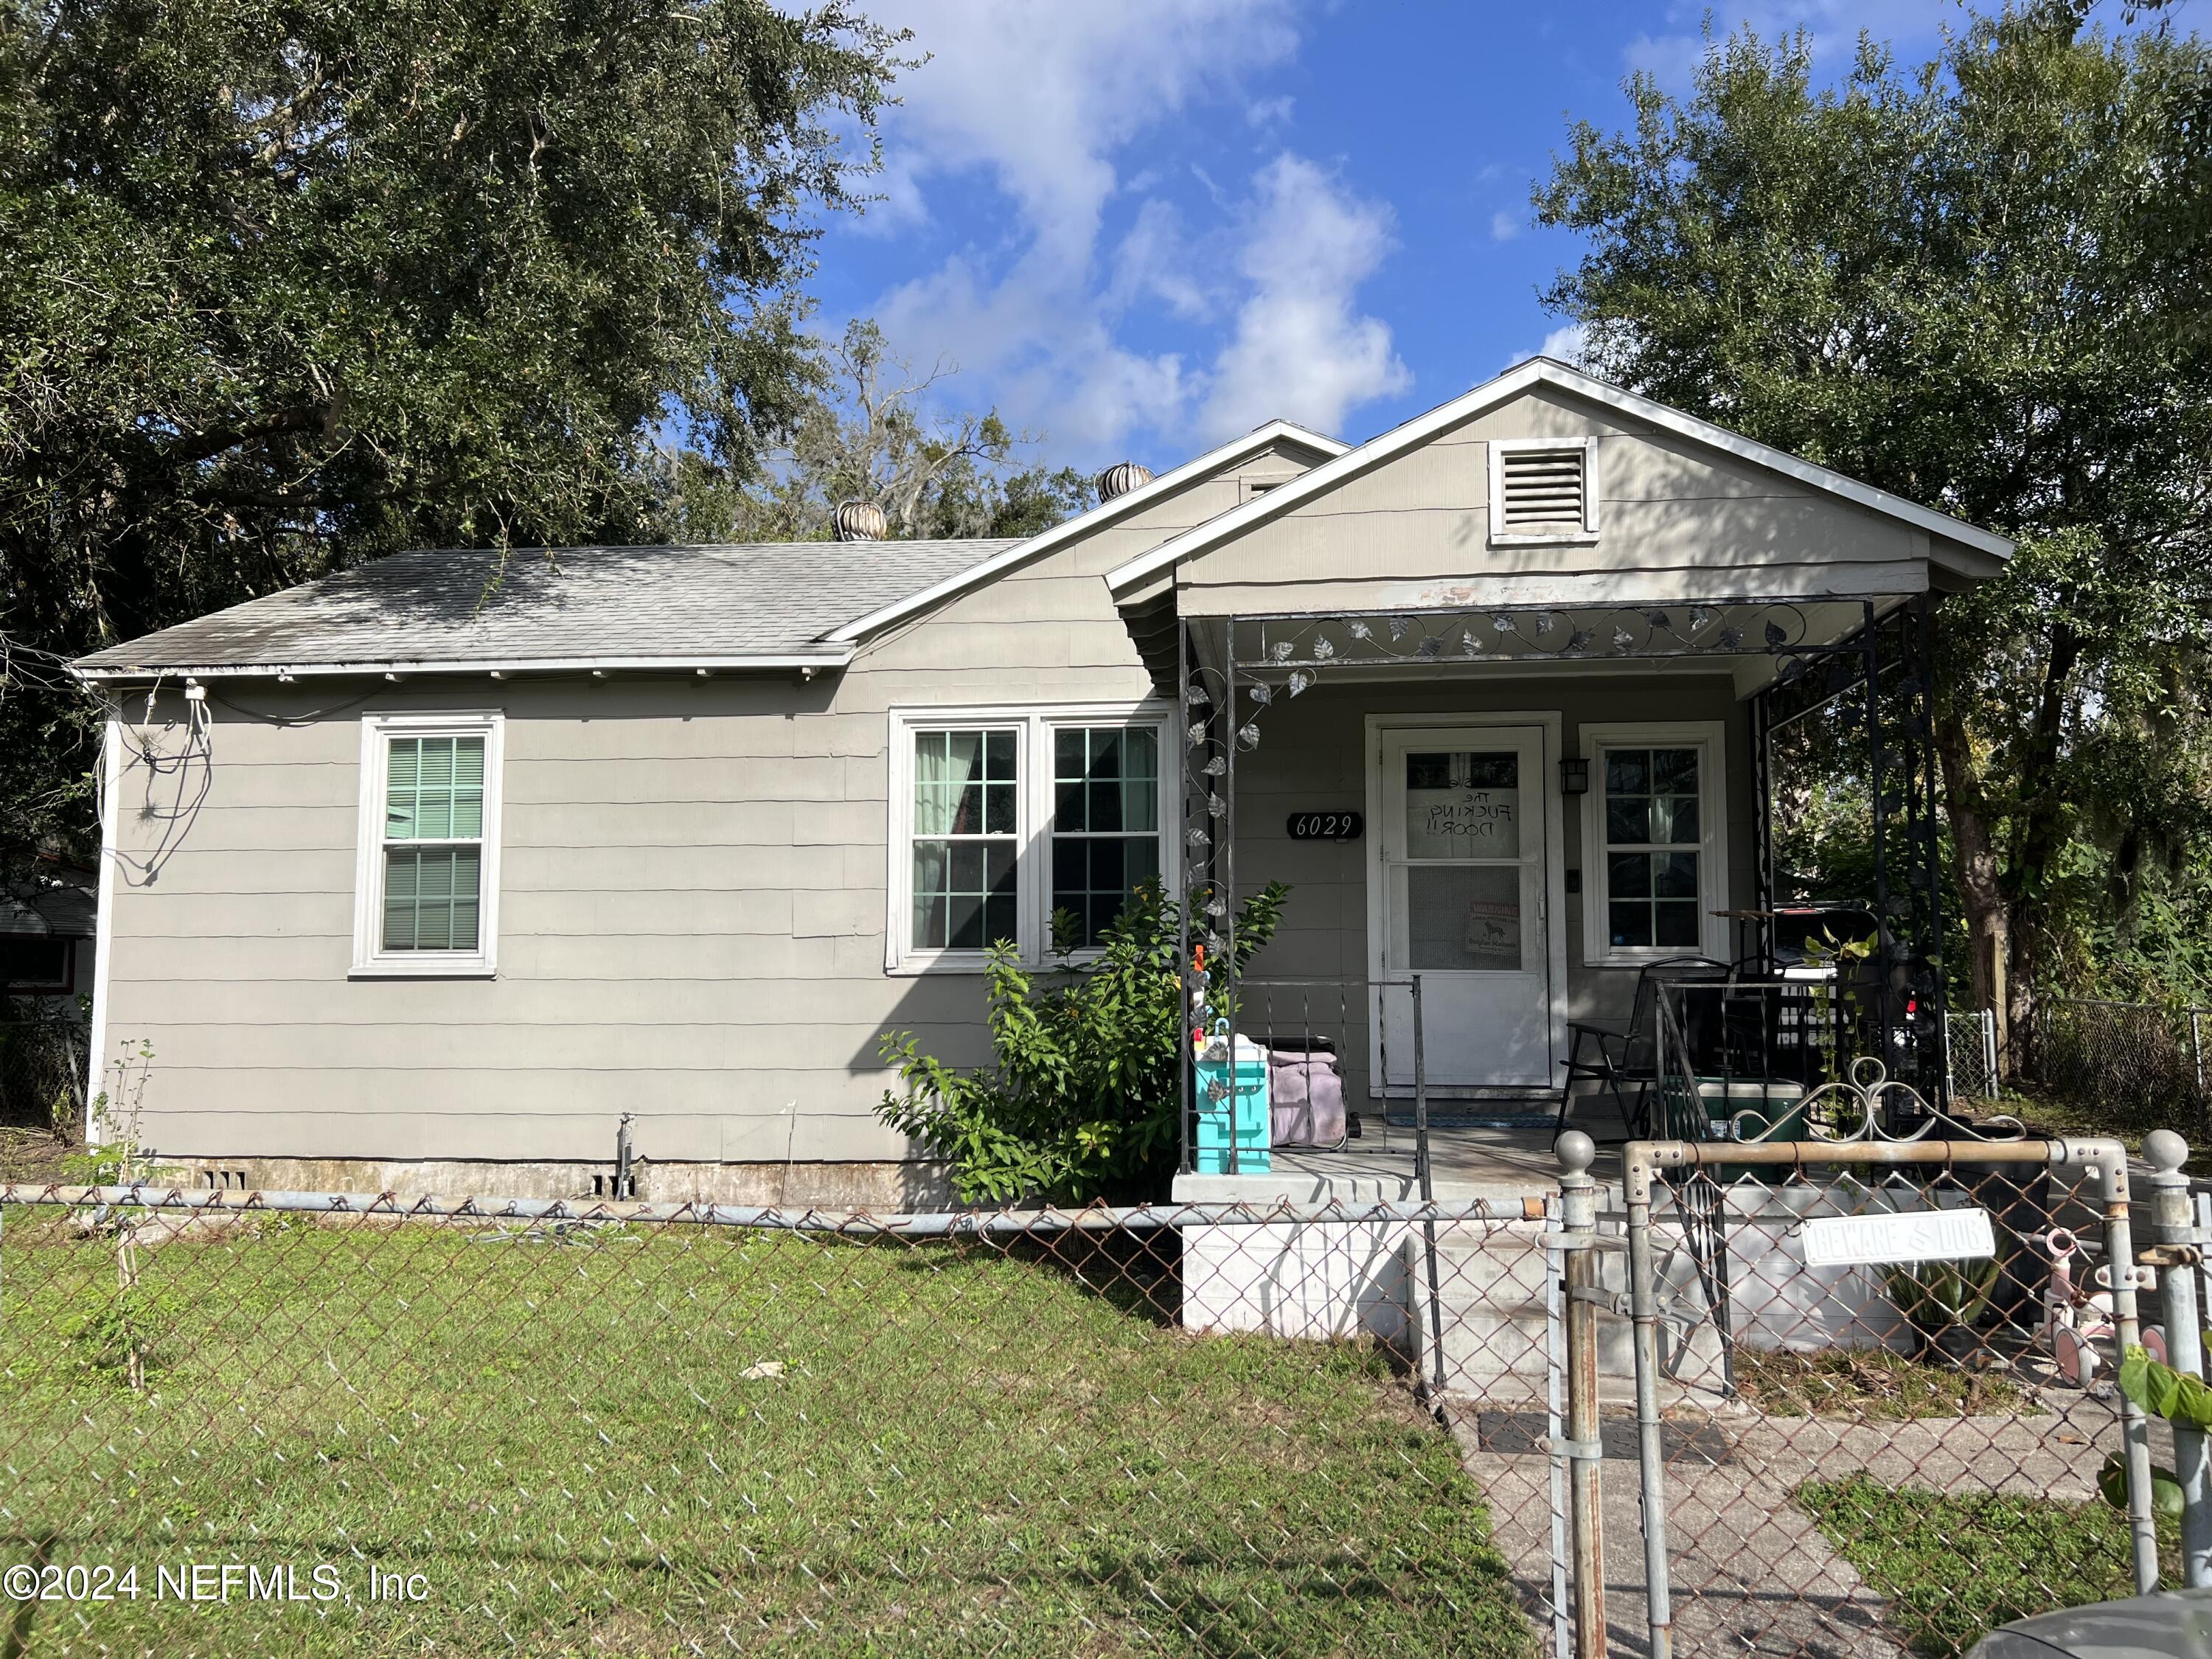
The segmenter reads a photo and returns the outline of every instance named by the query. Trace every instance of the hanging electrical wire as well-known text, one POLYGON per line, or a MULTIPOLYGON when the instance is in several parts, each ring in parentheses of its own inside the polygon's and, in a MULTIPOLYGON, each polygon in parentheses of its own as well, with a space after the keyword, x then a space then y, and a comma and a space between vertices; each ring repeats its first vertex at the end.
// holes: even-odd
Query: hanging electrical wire
MULTIPOLYGON (((167 677, 158 674, 145 695, 143 714, 137 724, 118 717, 112 726, 131 763, 145 767, 148 775, 146 816, 161 819, 162 830, 153 849, 137 855, 117 848, 117 855, 137 871, 139 885, 157 880, 162 866, 195 820, 212 787, 214 761, 206 688, 191 677, 184 684, 185 719, 182 746, 173 753, 154 746, 149 737, 155 726, 157 707, 167 677), (173 795, 166 809, 153 803, 159 779, 173 778, 173 795)), ((173 731, 178 722, 167 720, 162 729, 173 731)))

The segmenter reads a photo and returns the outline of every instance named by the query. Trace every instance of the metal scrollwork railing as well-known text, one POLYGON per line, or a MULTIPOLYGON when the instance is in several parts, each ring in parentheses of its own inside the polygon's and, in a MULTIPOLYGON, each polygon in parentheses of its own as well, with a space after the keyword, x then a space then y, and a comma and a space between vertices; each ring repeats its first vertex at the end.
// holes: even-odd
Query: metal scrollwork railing
POLYGON ((1313 684, 1316 670, 1352 665, 1540 659, 1567 659, 1757 653, 1790 655, 1805 648, 1811 629, 1805 609, 1796 603, 1772 600, 1524 611, 1481 608, 1253 619, 1257 630, 1253 649, 1239 645, 1236 665, 1254 673, 1283 673, 1285 688, 1294 696, 1313 684))
MULTIPOLYGON (((1890 1077, 1884 1063, 1874 1055, 1854 1057, 1844 1077, 1821 1085, 1778 1113, 1753 1107, 1736 1112, 1729 1119, 1729 1139, 1739 1142, 1808 1140, 1834 1143, 1871 1142, 1911 1143, 1929 1137, 1945 1120, 1912 1085, 1890 1077)), ((2024 1123, 2007 1114, 1983 1119, 1975 1125, 1976 1138, 1992 1140, 2020 1139, 2027 1134, 2024 1123)))

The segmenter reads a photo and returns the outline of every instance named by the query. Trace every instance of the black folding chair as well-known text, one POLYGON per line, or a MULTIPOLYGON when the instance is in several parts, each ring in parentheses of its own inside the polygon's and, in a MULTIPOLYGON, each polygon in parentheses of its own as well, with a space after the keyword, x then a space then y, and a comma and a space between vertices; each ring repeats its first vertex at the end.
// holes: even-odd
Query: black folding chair
MULTIPOLYGON (((1632 1139, 1649 1136, 1649 1093, 1658 1075, 1656 999, 1662 986, 1708 984, 1724 987, 1732 975, 1729 964, 1701 957, 1683 957, 1649 963, 1640 971, 1629 1020, 1624 1024, 1591 1021, 1569 1021, 1570 1048, 1555 1126, 1555 1137, 1568 1127, 1577 1084, 1594 1083, 1612 1099, 1632 1139)), ((1718 999, 1708 999, 1715 1004, 1707 1018, 1705 1010, 1694 1011, 1690 1037, 1694 1051, 1702 1036, 1717 1038, 1718 999)))

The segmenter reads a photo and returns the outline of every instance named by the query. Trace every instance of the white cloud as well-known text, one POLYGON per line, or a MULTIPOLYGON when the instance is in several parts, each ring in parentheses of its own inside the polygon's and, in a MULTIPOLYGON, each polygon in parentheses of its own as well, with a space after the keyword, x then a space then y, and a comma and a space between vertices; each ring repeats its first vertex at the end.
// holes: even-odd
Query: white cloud
POLYGON ((1501 369, 1511 368, 1532 356, 1547 356, 1577 368, 1583 367, 1583 356, 1588 342, 1588 331, 1584 325, 1577 322, 1566 324, 1548 332, 1540 344, 1533 349, 1520 351, 1501 366, 1501 369))
POLYGON ((923 363, 936 362, 963 372, 952 394, 965 402, 989 401, 1018 426, 1048 433, 1055 458, 1094 457, 1134 428, 1173 426, 1187 398, 1180 356, 1132 353, 1112 338, 1109 311, 1094 297, 1057 283, 1034 250, 999 278, 967 258, 955 258, 935 272, 890 291, 876 307, 876 316, 896 346, 923 363))
POLYGON ((884 0, 870 15, 915 32, 912 47, 931 59, 900 79, 901 106, 886 112, 884 223, 939 226, 981 182, 1012 218, 988 209, 961 222, 989 227, 933 270, 890 289, 871 307, 897 349, 924 364, 939 360, 962 369, 951 396, 996 404, 1012 422, 1048 434, 1055 458, 1105 459, 1137 433, 1179 442, 1267 402, 1256 420, 1279 411, 1334 425, 1353 404, 1406 383, 1383 324, 1355 314, 1353 293, 1388 248, 1388 207, 1357 200, 1314 165, 1285 155, 1261 171, 1248 189, 1218 187, 1194 161, 1157 172, 1158 154, 1122 178, 1116 162, 1134 143, 1200 102, 1227 102, 1263 132, 1291 118, 1291 99, 1251 94, 1246 85, 1296 52, 1297 0, 1117 0, 1109 6, 1026 0, 884 0), (1121 337, 1134 314, 1219 326, 1231 335, 1210 367, 1181 351, 1133 349, 1121 337), (1192 208, 1202 222, 1187 227, 1164 192, 1195 177, 1210 198, 1192 208), (1134 221, 1110 240, 1103 229, 1115 203, 1135 203, 1134 221))
POLYGON ((1523 227, 1520 215, 1506 210, 1499 210, 1493 214, 1491 221, 1490 232, 1492 240, 1498 241, 1510 240, 1520 234, 1523 227))
POLYGON ((1285 153, 1258 174, 1238 265, 1251 290, 1237 311, 1235 335, 1219 355, 1197 421, 1202 437, 1226 438, 1278 415, 1332 431, 1357 404, 1405 390, 1412 376, 1394 352, 1388 325, 1355 311, 1356 289, 1374 272, 1391 247, 1388 207, 1357 198, 1310 161, 1285 153))
POLYGON ((1580 366, 1589 340, 1586 325, 1576 322, 1565 325, 1547 334, 1536 355, 1552 357, 1571 365, 1580 366))
POLYGON ((884 238, 927 222, 929 210, 915 169, 914 155, 904 152, 885 156, 881 170, 869 181, 866 193, 879 199, 867 202, 861 215, 850 223, 861 234, 884 238))
POLYGON ((885 115, 890 148, 918 149, 917 172, 986 167, 1024 212, 1040 251, 1054 261, 1087 258, 1103 207, 1116 187, 1110 153, 1152 123, 1206 93, 1233 87, 1242 75, 1285 61, 1297 47, 1291 0, 1117 0, 1112 4, 1068 4, 1026 0, 890 0, 869 9, 878 22, 914 29, 914 46, 931 56, 897 83, 902 105, 885 115))
POLYGON ((1112 252, 1109 280, 1103 296, 1108 310, 1117 313, 1154 299, 1164 303, 1173 314, 1189 320, 1206 318, 1217 308, 1196 273, 1200 264, 1186 241, 1179 216, 1171 203, 1151 198, 1140 207, 1134 222, 1112 252))

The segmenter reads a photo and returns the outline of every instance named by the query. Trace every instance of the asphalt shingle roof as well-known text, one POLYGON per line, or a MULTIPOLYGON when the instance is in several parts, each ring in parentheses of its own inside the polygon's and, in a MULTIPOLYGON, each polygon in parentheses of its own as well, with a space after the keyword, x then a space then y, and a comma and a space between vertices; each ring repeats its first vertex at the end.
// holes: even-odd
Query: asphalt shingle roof
POLYGON ((88 889, 70 884, 36 885, 25 884, 0 892, 0 935, 92 939, 96 933, 96 898, 88 889))
POLYGON ((95 670, 455 663, 482 665, 582 658, 687 660, 760 655, 841 657, 820 635, 1020 544, 1017 538, 938 541, 822 542, 513 550, 504 562, 493 551, 435 550, 402 553, 88 654, 76 665, 95 670))

